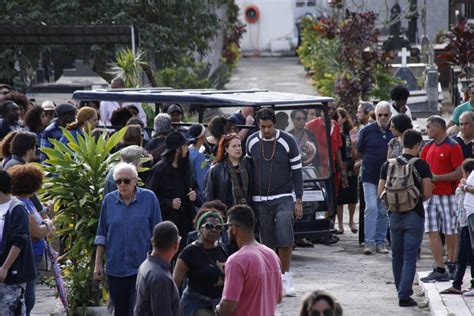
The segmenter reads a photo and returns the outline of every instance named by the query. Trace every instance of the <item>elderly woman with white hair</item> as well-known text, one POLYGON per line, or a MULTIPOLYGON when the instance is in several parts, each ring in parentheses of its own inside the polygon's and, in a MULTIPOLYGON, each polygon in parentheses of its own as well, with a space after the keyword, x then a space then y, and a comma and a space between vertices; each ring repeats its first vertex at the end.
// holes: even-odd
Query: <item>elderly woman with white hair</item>
POLYGON ((154 226, 162 221, 161 212, 158 200, 152 191, 137 187, 138 174, 135 165, 122 162, 116 165, 113 172, 113 177, 118 189, 107 194, 103 200, 95 242, 97 246, 94 275, 96 280, 100 280, 104 276, 103 257, 106 253, 107 269, 106 273, 110 297, 115 308, 115 315, 132 315, 134 305, 136 276, 140 265, 146 258, 148 253, 151 249, 151 239, 154 226))
POLYGON ((375 107, 376 121, 365 126, 360 130, 356 147, 358 159, 362 159, 362 180, 364 195, 364 199, 366 204, 364 220, 364 229, 365 243, 364 254, 369 255, 374 252, 386 254, 388 251, 385 247, 385 238, 388 227, 388 216, 387 211, 377 193, 377 187, 380 176, 380 170, 382 165, 386 160, 388 148, 388 144, 393 137, 391 132, 388 127, 391 114, 391 104, 385 101, 381 101, 375 107))
POLYGON ((168 135, 173 131, 172 123, 170 115, 165 113, 159 113, 154 120, 154 133, 152 138, 146 145, 146 149, 153 157, 153 164, 156 164, 161 158, 161 154, 166 148, 165 140, 168 135))

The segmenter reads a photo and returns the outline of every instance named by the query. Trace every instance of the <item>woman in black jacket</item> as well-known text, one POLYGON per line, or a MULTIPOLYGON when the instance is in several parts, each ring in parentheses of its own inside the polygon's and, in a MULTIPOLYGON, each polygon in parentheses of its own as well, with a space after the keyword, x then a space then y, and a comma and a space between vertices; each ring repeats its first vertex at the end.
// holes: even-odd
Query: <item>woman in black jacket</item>
POLYGON ((216 164, 214 164, 206 175, 205 194, 206 201, 218 199, 225 203, 229 208, 237 204, 249 204, 251 189, 250 190, 251 180, 248 167, 242 158, 242 154, 241 141, 239 137, 235 132, 222 137, 219 143, 216 164))
POLYGON ((25 291, 25 286, 27 282, 35 280, 36 276, 30 235, 29 230, 27 212, 23 203, 11 197, 11 179, 7 172, 0 170, 0 315, 10 315, 13 311, 15 315, 20 315, 24 314, 25 310, 24 302, 22 298, 25 291))

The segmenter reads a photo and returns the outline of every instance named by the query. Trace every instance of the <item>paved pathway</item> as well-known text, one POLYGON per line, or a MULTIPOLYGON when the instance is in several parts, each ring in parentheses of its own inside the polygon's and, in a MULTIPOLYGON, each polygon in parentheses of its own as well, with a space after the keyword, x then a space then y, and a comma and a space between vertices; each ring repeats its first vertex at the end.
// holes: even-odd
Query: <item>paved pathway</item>
MULTIPOLYGON (((342 235, 339 243, 330 246, 318 245, 314 248, 296 249, 292 266, 295 277, 297 296, 293 298, 285 298, 278 308, 278 315, 297 315, 301 301, 305 294, 316 289, 327 289, 341 302, 346 315, 428 315, 429 311, 425 308, 398 308, 398 301, 392 277, 390 255, 378 255, 364 256, 358 244, 357 235, 350 233, 346 224, 346 233, 342 235)), ((304 73, 302 66, 298 64, 297 58, 266 58, 262 59, 246 58, 241 60, 235 74, 227 86, 228 89, 239 89, 262 88, 273 90, 310 94, 315 94, 304 73)), ((53 299, 53 292, 43 287, 39 287, 37 303, 33 311, 33 315, 45 315, 58 310, 57 300, 53 299)), ((422 248, 422 258, 418 263, 418 271, 428 271, 431 267, 432 259, 425 241, 422 248)), ((415 299, 423 306, 424 298, 420 288, 416 287, 415 299)), ((347 210, 344 218, 347 220, 347 210)))

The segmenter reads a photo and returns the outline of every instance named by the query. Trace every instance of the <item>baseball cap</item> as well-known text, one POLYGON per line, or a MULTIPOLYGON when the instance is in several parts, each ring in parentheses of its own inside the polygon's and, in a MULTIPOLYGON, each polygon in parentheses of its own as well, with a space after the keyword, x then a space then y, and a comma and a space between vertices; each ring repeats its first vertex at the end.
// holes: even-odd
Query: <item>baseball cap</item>
POLYGON ((41 105, 44 111, 54 111, 55 109, 55 105, 53 101, 49 100, 45 100, 42 104, 43 105, 41 105))

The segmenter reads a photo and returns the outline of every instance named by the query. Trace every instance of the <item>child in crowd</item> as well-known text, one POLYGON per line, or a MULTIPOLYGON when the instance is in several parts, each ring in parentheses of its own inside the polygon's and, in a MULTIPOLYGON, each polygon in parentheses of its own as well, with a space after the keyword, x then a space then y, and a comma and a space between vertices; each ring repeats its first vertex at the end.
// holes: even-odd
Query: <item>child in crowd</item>
POLYGON ((471 286, 469 291, 462 291, 461 287, 467 265, 472 265, 474 262, 470 235, 469 218, 474 212, 474 171, 474 159, 466 159, 462 165, 463 178, 461 180, 455 194, 458 207, 460 228, 461 228, 460 237, 456 267, 456 275, 451 287, 440 292, 442 294, 462 294, 466 296, 474 296, 474 269, 471 267, 471 286))

